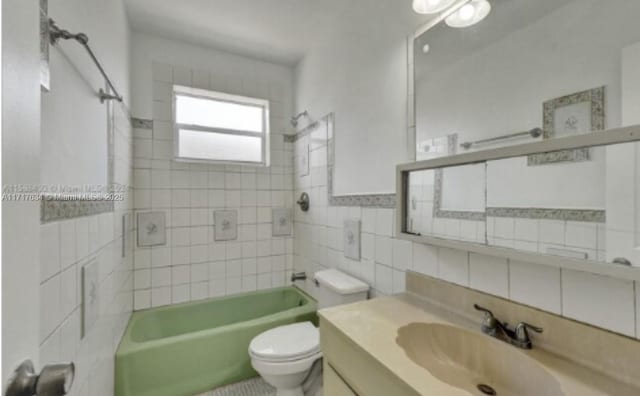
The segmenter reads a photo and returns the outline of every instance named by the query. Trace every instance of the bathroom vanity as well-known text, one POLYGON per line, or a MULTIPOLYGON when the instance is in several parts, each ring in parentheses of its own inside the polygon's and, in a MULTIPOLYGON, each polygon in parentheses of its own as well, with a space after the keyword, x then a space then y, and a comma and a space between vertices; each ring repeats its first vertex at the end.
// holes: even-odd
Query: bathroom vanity
POLYGON ((505 395, 587 396, 592 395, 640 395, 640 345, 632 339, 485 294, 414 273, 408 273, 406 294, 386 297, 320 311, 321 342, 324 353, 324 379, 325 393, 331 395, 505 395), (544 327, 544 333, 531 335, 533 346, 532 350, 522 349, 481 333, 482 314, 473 309, 474 302, 489 307, 510 323, 525 321, 544 327))

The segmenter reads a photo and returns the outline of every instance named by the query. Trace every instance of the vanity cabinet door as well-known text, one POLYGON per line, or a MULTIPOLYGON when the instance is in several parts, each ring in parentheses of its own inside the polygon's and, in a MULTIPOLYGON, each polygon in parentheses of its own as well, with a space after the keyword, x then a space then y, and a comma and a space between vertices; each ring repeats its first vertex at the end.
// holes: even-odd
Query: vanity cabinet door
POLYGON ((337 396, 358 396, 344 381, 340 376, 325 360, 323 371, 323 389, 324 395, 337 396))

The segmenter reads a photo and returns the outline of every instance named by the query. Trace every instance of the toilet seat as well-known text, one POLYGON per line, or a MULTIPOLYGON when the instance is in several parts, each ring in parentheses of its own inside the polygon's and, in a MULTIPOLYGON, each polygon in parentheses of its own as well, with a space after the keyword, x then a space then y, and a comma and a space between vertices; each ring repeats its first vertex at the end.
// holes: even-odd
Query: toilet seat
POLYGON ((251 342, 249 348, 249 354, 253 359, 272 363, 281 363, 302 360, 310 357, 314 357, 320 353, 320 349, 319 330, 310 322, 302 322, 278 327, 267 331, 255 337, 251 342))

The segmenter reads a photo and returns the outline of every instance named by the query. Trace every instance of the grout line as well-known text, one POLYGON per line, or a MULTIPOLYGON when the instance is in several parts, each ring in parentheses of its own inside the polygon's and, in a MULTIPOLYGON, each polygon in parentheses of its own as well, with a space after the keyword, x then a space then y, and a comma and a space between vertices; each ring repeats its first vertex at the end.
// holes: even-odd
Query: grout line
POLYGON ((637 293, 640 293, 638 282, 639 281, 634 281, 634 293, 633 300, 634 312, 634 316, 635 334, 636 338, 640 338, 640 328, 639 324, 640 318, 638 315, 639 308, 638 306, 638 302, 640 295, 637 293))
POLYGON ((560 268, 560 316, 564 317, 565 316, 564 307, 564 292, 563 294, 564 286, 563 281, 564 269, 560 268))
POLYGON ((507 293, 508 299, 513 301, 511 294, 511 275, 510 277, 511 271, 511 259, 506 258, 507 266, 507 293))

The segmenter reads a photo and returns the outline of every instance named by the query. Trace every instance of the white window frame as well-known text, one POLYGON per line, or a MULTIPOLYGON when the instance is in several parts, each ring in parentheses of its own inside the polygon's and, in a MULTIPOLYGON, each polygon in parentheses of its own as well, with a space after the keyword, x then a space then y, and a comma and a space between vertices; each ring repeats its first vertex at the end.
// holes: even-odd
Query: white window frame
POLYGON ((266 167, 270 166, 270 106, 268 100, 229 94, 220 92, 189 87, 174 84, 172 92, 172 118, 174 129, 174 160, 181 162, 192 162, 223 165, 227 164, 266 167), (178 123, 176 119, 177 105, 177 96, 187 96, 195 98, 215 100, 217 101, 257 107, 261 109, 263 114, 262 123, 263 132, 246 131, 229 129, 209 127, 200 125, 186 124, 178 123), (256 162, 250 161, 220 160, 188 157, 180 156, 179 143, 179 129, 239 136, 248 136, 261 138, 261 162, 256 162))

